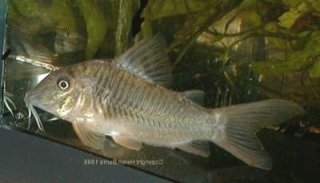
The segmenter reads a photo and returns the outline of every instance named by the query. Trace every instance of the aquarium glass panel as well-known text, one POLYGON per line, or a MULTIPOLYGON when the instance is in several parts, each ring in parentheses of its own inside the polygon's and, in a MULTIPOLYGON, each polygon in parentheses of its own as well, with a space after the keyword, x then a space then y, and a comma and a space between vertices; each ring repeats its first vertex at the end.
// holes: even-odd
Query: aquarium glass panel
POLYGON ((3 121, 1 126, 84 150, 105 157, 105 161, 90 161, 84 160, 84 164, 94 162, 96 166, 124 165, 178 182, 315 182, 319 179, 320 127, 320 3, 316 0, 301 1, 247 0, 108 0, 8 0, 6 25, 0 25, 7 30, 0 38, 5 38, 3 53, 4 64, 3 81, 3 121))

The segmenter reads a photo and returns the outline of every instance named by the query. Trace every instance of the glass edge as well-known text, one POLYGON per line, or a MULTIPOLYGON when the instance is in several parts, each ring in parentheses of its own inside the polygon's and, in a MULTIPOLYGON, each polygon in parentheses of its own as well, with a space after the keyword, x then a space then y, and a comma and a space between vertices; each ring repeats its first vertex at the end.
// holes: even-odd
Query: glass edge
POLYGON ((8 0, 0 0, 0 51, 1 55, 0 72, 0 83, 1 87, 0 98, 0 114, 1 120, 4 110, 4 70, 4 60, 3 55, 5 51, 6 31, 6 19, 8 3, 8 0))

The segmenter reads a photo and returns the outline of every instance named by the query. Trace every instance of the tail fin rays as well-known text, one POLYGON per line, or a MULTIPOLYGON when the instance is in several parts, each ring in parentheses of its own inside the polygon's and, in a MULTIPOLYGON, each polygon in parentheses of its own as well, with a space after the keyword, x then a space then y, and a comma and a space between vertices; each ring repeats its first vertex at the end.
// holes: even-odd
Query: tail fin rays
POLYGON ((296 104, 283 100, 272 99, 248 104, 242 104, 224 108, 216 109, 213 112, 215 113, 214 134, 212 137, 212 141, 238 158, 251 166, 269 170, 272 168, 272 160, 257 137, 256 134, 260 129, 272 126, 278 124, 298 115, 302 115, 304 111, 301 107, 296 104), (217 113, 220 119, 216 118, 217 113))

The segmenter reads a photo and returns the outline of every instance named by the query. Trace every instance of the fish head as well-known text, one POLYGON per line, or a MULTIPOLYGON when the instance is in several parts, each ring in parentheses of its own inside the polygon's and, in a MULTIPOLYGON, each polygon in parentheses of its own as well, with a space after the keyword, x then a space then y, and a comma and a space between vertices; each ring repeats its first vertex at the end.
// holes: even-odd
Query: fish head
POLYGON ((76 104, 80 94, 78 87, 79 83, 77 83, 77 79, 71 72, 67 72, 71 69, 65 68, 60 69, 52 72, 45 78, 34 88, 26 92, 24 100, 28 107, 30 106, 34 106, 53 114, 63 119, 68 113, 72 111, 76 104))

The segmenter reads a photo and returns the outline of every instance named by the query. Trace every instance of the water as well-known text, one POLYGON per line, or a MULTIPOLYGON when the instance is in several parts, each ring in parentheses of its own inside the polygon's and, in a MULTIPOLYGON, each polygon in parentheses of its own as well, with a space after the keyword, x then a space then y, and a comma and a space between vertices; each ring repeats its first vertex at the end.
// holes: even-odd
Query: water
MULTIPOLYGON (((318 20, 319 4, 313 0, 308 7, 301 2, 259 2, 251 0, 243 1, 227 0, 220 4, 216 2, 204 0, 198 1, 166 1, 109 1, 105 0, 85 1, 81 0, 73 1, 39 1, 13 0, 9 2, 7 45, 12 51, 11 57, 5 61, 6 74, 5 72, 6 91, 12 94, 11 98, 17 107, 14 111, 15 121, 7 124, 13 128, 26 130, 28 125, 27 112, 23 99, 24 93, 38 83, 50 70, 34 64, 34 61, 42 61, 56 67, 61 67, 92 58, 113 58, 128 49, 137 38, 146 37, 158 32, 162 34, 167 43, 171 63, 174 68, 173 72, 174 80, 170 89, 181 91, 192 89, 199 89, 205 92, 205 107, 219 107, 271 98, 280 98, 297 102, 305 108, 306 115, 284 123, 278 130, 263 130, 257 134, 273 159, 274 165, 272 171, 265 171, 249 167, 215 145, 210 144, 211 154, 210 158, 197 157, 180 151, 146 146, 138 152, 118 146, 110 139, 103 152, 96 152, 82 145, 68 122, 57 120, 51 115, 42 111, 40 113, 46 132, 39 132, 34 121, 29 130, 39 137, 47 137, 71 146, 87 150, 111 159, 122 160, 123 164, 133 166, 156 175, 180 182, 317 182, 320 174, 319 101, 320 93, 318 59, 320 36, 318 20), (32 59, 30 64, 15 60, 17 55, 32 59), (293 14, 294 9, 298 7, 303 8, 303 14, 293 14), (89 16, 89 11, 94 13, 89 16)), ((12 115, 7 110, 4 117, 12 115)))

